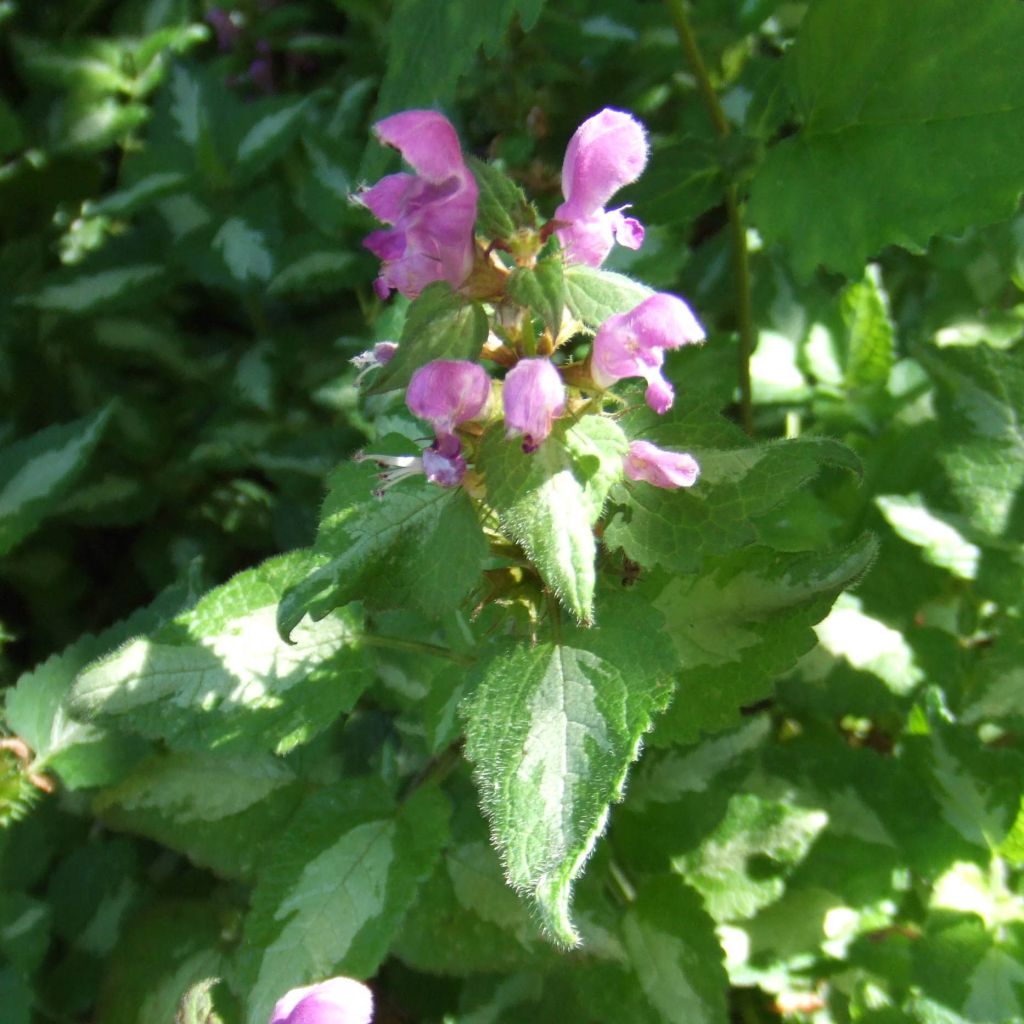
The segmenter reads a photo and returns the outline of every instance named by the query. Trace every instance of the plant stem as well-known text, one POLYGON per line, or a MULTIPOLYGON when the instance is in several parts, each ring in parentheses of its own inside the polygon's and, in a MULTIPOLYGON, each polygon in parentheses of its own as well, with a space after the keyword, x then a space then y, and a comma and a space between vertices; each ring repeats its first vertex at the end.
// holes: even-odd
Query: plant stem
POLYGON ((468 667, 474 663, 473 659, 436 644, 396 637, 390 637, 373 634, 358 634, 358 639, 367 646, 389 649, 409 651, 447 659, 463 666, 468 667))
MULTIPOLYGON (((749 256, 738 189, 734 183, 728 183, 725 192, 725 200, 730 230, 730 236, 736 288, 736 311, 739 334, 738 379, 740 398, 740 422, 747 434, 753 434, 750 358, 752 354, 754 335, 750 283, 749 256)), ((723 140, 731 134, 731 128, 710 78, 687 13, 685 0, 664 0, 687 61, 695 78, 698 90, 717 137, 723 140)))

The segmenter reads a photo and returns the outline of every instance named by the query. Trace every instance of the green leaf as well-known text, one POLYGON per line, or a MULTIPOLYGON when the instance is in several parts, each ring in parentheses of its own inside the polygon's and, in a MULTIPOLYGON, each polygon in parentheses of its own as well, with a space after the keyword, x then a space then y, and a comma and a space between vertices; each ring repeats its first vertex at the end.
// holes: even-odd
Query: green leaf
POLYGON ((685 412, 671 411, 658 420, 646 411, 624 421, 627 433, 666 448, 691 452, 700 464, 701 474, 695 486, 684 490, 663 490, 642 482, 624 484, 613 491, 610 499, 617 510, 610 515, 602 539, 611 550, 620 546, 629 558, 646 567, 659 564, 676 572, 694 572, 705 556, 752 544, 759 538, 755 517, 763 516, 815 478, 823 465, 834 465, 859 474, 860 462, 849 448, 829 438, 809 437, 752 446, 744 434, 706 407, 691 402, 685 412))
POLYGON ((968 541, 954 523, 955 518, 929 508, 920 494, 905 495, 881 495, 875 498, 875 502, 892 528, 901 538, 920 548, 926 561, 941 568, 947 569, 959 578, 971 580, 976 577, 981 552, 977 546, 968 541))
POLYGON ((31 533, 51 514, 85 468, 111 417, 111 405, 92 415, 66 424, 54 426, 0 449, 0 555, 6 554, 31 533))
POLYGON ((275 629, 277 605, 286 587, 308 563, 305 551, 279 556, 240 574, 150 636, 137 639, 83 671, 74 683, 69 706, 81 718, 107 720, 150 738, 159 738, 179 749, 245 751, 267 749, 281 754, 313 737, 353 706, 370 679, 358 642, 361 617, 350 608, 296 628, 291 645, 281 640, 275 629))
POLYGON ((722 964, 722 951, 714 930, 714 923, 705 911, 699 896, 677 879, 662 877, 649 882, 640 889, 623 920, 623 941, 647 1001, 655 1011, 659 1020, 671 1024, 725 1024, 729 1019, 726 1002, 728 980, 722 964))
POLYGON ((471 156, 466 159, 478 186, 477 231, 485 237, 494 240, 509 239, 521 229, 534 229, 537 223, 537 213, 519 185, 495 166, 471 156))
POLYGON ((883 290, 880 274, 877 267, 869 265, 862 281, 846 286, 841 299, 841 312, 847 331, 844 382, 848 388, 854 388, 886 384, 894 361, 894 330, 889 315, 887 297, 883 290))
POLYGON ((453 0, 440 6, 430 0, 398 0, 388 19, 388 47, 387 70, 381 85, 376 115, 380 116, 400 110, 445 102, 453 96, 456 84, 481 47, 493 55, 503 39, 513 17, 517 14, 524 29, 529 30, 538 18, 544 0, 497 0, 484 4, 468 0, 453 0), (423 61, 424 53, 444 54, 443 61, 423 61))
POLYGON ((65 703, 77 673, 88 664, 140 632, 154 628, 178 612, 192 597, 185 587, 175 586, 167 590, 150 605, 97 636, 85 635, 69 647, 20 677, 16 686, 6 690, 6 721, 9 728, 26 742, 35 754, 34 771, 55 771, 68 788, 104 785, 124 776, 131 765, 148 750, 148 745, 137 739, 73 720, 68 714, 65 703))
POLYGON ((279 99, 264 101, 248 114, 252 123, 247 126, 238 144, 236 155, 236 173, 240 184, 250 180, 285 151, 298 135, 307 103, 304 99, 279 99))
POLYGON ((620 598, 600 605, 601 626, 588 630, 563 626, 552 640, 514 647, 497 655, 479 668, 479 683, 466 708, 466 755, 473 764, 483 809, 491 823, 493 839, 500 852, 509 884, 534 898, 544 927, 559 944, 574 945, 580 940, 569 913, 572 881, 579 875, 607 821, 610 803, 621 799, 629 764, 638 756, 640 740, 667 699, 671 656, 657 613, 639 601, 620 598))
POLYGON ((612 315, 627 312, 654 293, 652 289, 621 274, 592 268, 585 265, 579 264, 566 267, 564 274, 567 306, 574 317, 590 329, 595 330, 612 315))
POLYGON ((220 980, 216 978, 207 978, 191 986, 181 999, 175 1020, 175 1024, 221 1024, 221 1018, 215 1013, 211 991, 220 980))
POLYGON ((269 284, 268 291, 270 295, 301 296, 312 292, 331 293, 336 292, 340 286, 352 283, 352 271, 360 265, 357 257, 347 250, 329 250, 319 249, 301 256, 281 269, 269 284))
POLYGON ((875 540, 869 535, 840 551, 806 555, 781 554, 764 549, 750 549, 719 560, 709 560, 700 574, 673 577, 650 598, 664 617, 681 670, 677 694, 658 731, 658 737, 692 742, 703 732, 714 733, 737 723, 739 708, 768 696, 775 678, 796 663, 816 642, 811 627, 825 616, 838 593, 868 571, 877 551, 875 540))
POLYGON ((11 966, 0 967, 0 1005, 4 1005, 7 1016, 8 1024, 30 1024, 33 997, 31 989, 18 972, 11 966))
POLYGON ((940 428, 947 441, 939 455, 954 490, 974 526, 990 535, 1024 540, 1024 519, 1020 507, 1020 494, 1024 481, 1024 375, 1019 352, 1002 352, 981 344, 971 348, 953 348, 921 355, 921 360, 938 384, 938 407, 940 428))
POLYGON ((436 359, 469 360, 477 358, 488 334, 488 319, 479 303, 469 302, 454 293, 449 285, 443 282, 437 282, 427 287, 408 308, 398 350, 390 362, 381 370, 368 393, 373 394, 406 387, 418 368, 436 359))
POLYGON ((268 754, 232 757, 198 751, 186 753, 163 753, 153 757, 96 795, 92 808, 98 819, 112 828, 144 836, 187 856, 192 862, 223 877, 251 881, 264 854, 284 830, 308 787, 278 758, 268 754))
POLYGON ((412 607, 434 617, 459 605, 479 583, 487 547, 474 506, 462 488, 443 488, 419 479, 404 480, 377 499, 371 493, 378 482, 372 465, 350 463, 339 466, 328 479, 329 489, 308 575, 285 592, 278 610, 278 627, 282 636, 289 637, 306 613, 318 620, 332 610, 359 598, 369 607, 412 607))
POLYGON ((60 313, 73 316, 81 316, 139 299, 139 290, 149 291, 166 281, 167 269, 163 264, 145 263, 85 273, 79 271, 60 274, 53 282, 44 286, 37 292, 24 298, 24 303, 44 312, 60 313))
POLYGON ((692 136, 670 145, 654 148, 649 165, 640 180, 630 191, 636 215, 646 223, 660 225, 677 224, 685 227, 707 210, 723 202, 725 183, 715 146, 702 137, 692 136))
POLYGON ((319 793, 307 801, 271 853, 254 892, 241 946, 239 968, 248 1024, 265 1024, 277 999, 287 990, 340 973, 364 979, 376 971, 422 881, 430 874, 447 834, 447 803, 437 790, 420 789, 396 811, 380 784, 353 780, 319 793))
POLYGON ((793 806, 786 801, 765 799, 745 792, 731 799, 724 819, 696 851, 675 859, 673 866, 703 895, 708 912, 717 922, 743 920, 780 898, 785 888, 785 878, 806 856, 813 842, 826 825, 829 817, 824 811, 793 806), (765 863, 757 867, 752 862, 756 857, 765 863))
POLYGON ((86 204, 84 213, 100 216, 125 217, 149 207, 167 196, 187 190, 189 180, 187 176, 179 171, 165 170, 148 174, 128 186, 109 193, 101 200, 93 204, 86 204))
POLYGON ((787 52, 789 79, 801 124, 799 133, 773 146, 754 180, 751 201, 751 217, 767 241, 784 242, 801 277, 808 277, 820 263, 856 278, 868 258, 892 242, 920 250, 931 236, 1007 217, 1016 209, 1024 183, 1024 82, 1019 74, 1019 40, 1024 32, 1024 11, 1015 0, 992 0, 981 8, 947 0, 912 5, 899 0, 821 0, 809 9, 794 46, 787 52))
POLYGON ((559 254, 538 262, 534 268, 521 267, 513 271, 507 283, 507 293, 514 301, 530 309, 543 320, 553 336, 557 335, 561 325, 566 293, 562 258, 559 254))
POLYGON ((481 449, 479 465, 486 477, 489 502, 498 513, 503 529, 524 549, 545 582, 582 623, 591 621, 596 576, 593 526, 601 514, 608 491, 620 477, 628 443, 618 426, 607 418, 591 415, 567 426, 558 424, 536 452, 525 454, 517 441, 506 439, 499 425, 486 434, 481 449))
POLYGON ((274 261, 265 232, 238 216, 232 216, 223 223, 212 239, 211 248, 219 253, 231 277, 239 284, 265 283, 272 277, 274 270, 274 261))

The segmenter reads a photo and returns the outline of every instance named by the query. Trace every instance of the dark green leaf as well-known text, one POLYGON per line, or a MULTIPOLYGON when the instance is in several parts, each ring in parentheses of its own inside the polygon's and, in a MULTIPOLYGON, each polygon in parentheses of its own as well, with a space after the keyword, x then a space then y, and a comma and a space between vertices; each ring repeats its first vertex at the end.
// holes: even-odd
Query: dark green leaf
POLYGON ((511 273, 507 285, 508 295, 519 304, 530 309, 543 320, 553 336, 557 336, 561 325, 566 293, 562 261, 560 254, 540 261, 534 268, 517 268, 511 273))

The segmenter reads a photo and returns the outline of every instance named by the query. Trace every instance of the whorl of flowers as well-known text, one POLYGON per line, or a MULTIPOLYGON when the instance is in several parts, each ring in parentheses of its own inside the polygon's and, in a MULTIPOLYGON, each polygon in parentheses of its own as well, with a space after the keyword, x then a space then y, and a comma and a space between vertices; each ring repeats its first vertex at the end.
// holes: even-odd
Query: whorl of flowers
MULTIPOLYGON (((486 300, 491 306, 491 333, 476 359, 434 359, 418 367, 412 375, 405 398, 409 411, 432 427, 434 438, 419 456, 364 456, 384 466, 386 486, 415 472, 446 488, 463 484, 475 460, 478 438, 491 423, 503 418, 506 438, 516 439, 528 456, 539 451, 560 422, 586 411, 607 414, 603 397, 616 382, 634 377, 646 380, 646 403, 660 416, 674 404, 674 390, 662 372, 665 351, 703 341, 705 332, 685 302, 673 294, 655 293, 598 325, 587 360, 570 361, 561 347, 586 332, 583 326, 564 313, 561 324, 544 323, 538 336, 534 312, 513 300, 506 285, 514 271, 532 270, 542 258, 599 268, 616 242, 637 250, 644 241, 643 225, 620 209, 605 208, 615 193, 641 176, 649 155, 645 128, 628 113, 607 108, 587 119, 575 132, 566 151, 562 169, 563 201, 548 226, 520 225, 512 238, 483 240, 475 236, 480 190, 450 122, 436 111, 412 110, 388 117, 374 125, 377 137, 398 150, 415 172, 389 175, 353 197, 389 227, 370 233, 363 244, 382 260, 376 288, 383 299, 394 289, 413 299, 434 282, 444 282, 468 300, 486 300), (493 374, 484 368, 484 360, 496 366, 493 374)), ((700 469, 692 455, 660 449, 643 440, 633 440, 623 463, 623 478, 662 488, 690 487, 696 482, 700 469)), ((393 358, 395 346, 390 342, 354 359, 364 374, 393 358)), ((403 338, 402 347, 415 345, 415 338, 403 338)))

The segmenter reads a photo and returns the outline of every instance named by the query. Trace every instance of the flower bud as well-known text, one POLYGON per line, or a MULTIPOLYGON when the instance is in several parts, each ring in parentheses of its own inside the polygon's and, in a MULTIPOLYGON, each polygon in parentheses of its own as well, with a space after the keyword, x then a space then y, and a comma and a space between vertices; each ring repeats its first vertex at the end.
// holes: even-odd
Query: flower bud
POLYGON ((523 451, 534 452, 550 433, 553 421, 566 410, 566 394, 562 379, 554 365, 546 358, 521 359, 504 379, 503 398, 507 436, 523 435, 523 451))
POLYGON ((406 404, 414 415, 431 423, 438 435, 451 434, 455 426, 479 416, 486 406, 490 393, 490 378, 481 365, 463 360, 435 360, 418 369, 413 375, 406 394, 406 404))
POLYGON ((373 1001, 370 989, 356 980, 345 977, 336 977, 311 986, 291 990, 277 1002, 269 1024, 370 1024, 373 1013, 373 1001))
POLYGON ((670 489, 693 486, 699 475, 699 465, 691 455, 661 449, 643 440, 631 442, 624 466, 625 475, 630 479, 636 481, 644 481, 656 487, 670 489))

